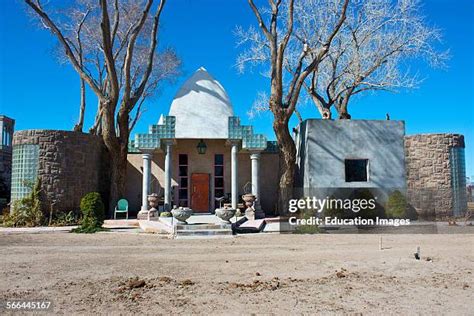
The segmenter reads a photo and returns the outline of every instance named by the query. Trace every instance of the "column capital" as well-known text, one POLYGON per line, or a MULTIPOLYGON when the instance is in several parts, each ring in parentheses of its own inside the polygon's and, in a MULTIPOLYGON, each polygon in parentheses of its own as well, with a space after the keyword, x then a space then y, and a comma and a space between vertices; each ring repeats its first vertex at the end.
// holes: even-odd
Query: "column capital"
POLYGON ((173 139, 162 139, 161 142, 164 145, 174 145, 176 141, 173 139))
POLYGON ((261 157, 261 151, 251 151, 250 154, 250 159, 252 160, 256 159, 260 159, 261 157))
POLYGON ((236 145, 240 147, 241 143, 241 139, 228 139, 226 142, 227 145, 232 146, 236 145))
POLYGON ((145 159, 151 159, 152 157, 152 153, 144 152, 142 154, 142 158, 145 159))

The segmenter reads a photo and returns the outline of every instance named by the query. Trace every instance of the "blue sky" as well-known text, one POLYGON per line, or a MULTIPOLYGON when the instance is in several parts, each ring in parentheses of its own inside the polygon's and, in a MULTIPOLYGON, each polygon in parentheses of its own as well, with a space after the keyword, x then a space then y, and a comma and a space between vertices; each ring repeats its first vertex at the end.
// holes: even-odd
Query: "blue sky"
MULTIPOLYGON (((371 94, 355 101, 351 108, 353 118, 384 119, 387 112, 395 119, 406 120, 407 134, 439 132, 463 133, 466 138, 467 176, 474 176, 474 30, 474 0, 424 0, 424 11, 428 21, 442 29, 444 34, 445 46, 451 50, 452 57, 446 70, 419 69, 426 79, 419 89, 394 94, 386 93, 371 94)), ((171 102, 181 83, 200 66, 204 66, 226 89, 232 101, 236 114, 240 116, 244 124, 253 124, 256 131, 264 133, 274 140, 270 115, 265 115, 250 121, 246 114, 258 91, 267 90, 268 79, 260 77, 256 72, 239 75, 234 66, 239 50, 236 46, 233 31, 238 24, 246 26, 255 21, 245 0, 169 0, 165 8, 161 32, 161 47, 170 46, 175 48, 183 62, 183 75, 175 84, 162 87, 157 96, 146 104, 147 111, 133 132, 144 132, 150 124, 156 123, 161 113, 167 113, 171 102)), ((79 81, 76 74, 69 65, 59 65, 52 55, 55 43, 53 37, 46 31, 37 29, 25 12, 25 5, 19 0, 1 2, 0 9, 0 113, 16 118, 16 130, 37 128, 60 129, 71 129, 77 118, 79 98, 79 81)), ((302 108, 304 118, 316 117, 317 113, 312 106, 302 108)), ((87 128, 92 124, 94 112, 88 111, 86 121, 87 128)), ((90 98, 89 109, 95 109, 96 103, 90 98)))

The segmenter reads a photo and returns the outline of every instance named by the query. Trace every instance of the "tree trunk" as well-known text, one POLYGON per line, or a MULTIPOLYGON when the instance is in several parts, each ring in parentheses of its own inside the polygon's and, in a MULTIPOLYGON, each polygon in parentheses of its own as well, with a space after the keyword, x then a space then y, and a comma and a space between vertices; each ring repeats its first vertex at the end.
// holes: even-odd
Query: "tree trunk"
POLYGON ((351 115, 345 111, 341 111, 339 114, 339 119, 351 119, 351 115))
POLYGON ((111 152, 109 148, 110 162, 109 166, 110 170, 110 177, 109 200, 109 218, 112 218, 114 209, 116 205, 118 200, 124 197, 125 191, 126 176, 127 160, 127 152, 121 149, 117 151, 112 151, 111 152))
POLYGON ((123 196, 125 183, 126 163, 127 156, 123 154, 120 138, 116 135, 114 113, 110 104, 104 104, 103 126, 102 133, 102 137, 105 145, 108 151, 109 157, 110 187, 109 188, 109 210, 108 215, 111 216, 114 208, 119 198, 123 196))
POLYGON ((288 128, 288 119, 284 117, 275 117, 273 126, 280 149, 279 158, 279 173, 280 177, 279 186, 277 211, 278 215, 282 215, 288 212, 289 199, 293 198, 293 191, 296 156, 296 147, 293 138, 292 138, 288 128))
POLYGON ((81 94, 80 107, 80 111, 79 115, 78 122, 74 127, 73 130, 78 132, 82 132, 83 131, 84 119, 86 103, 86 94, 85 83, 83 79, 81 79, 80 82, 80 90, 81 94))

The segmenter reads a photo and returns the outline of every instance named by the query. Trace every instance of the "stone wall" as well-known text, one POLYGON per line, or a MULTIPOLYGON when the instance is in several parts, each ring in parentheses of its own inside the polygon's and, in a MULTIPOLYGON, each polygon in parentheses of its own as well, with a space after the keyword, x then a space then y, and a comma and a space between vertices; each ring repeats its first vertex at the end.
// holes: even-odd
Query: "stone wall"
POLYGON ((407 184, 409 202, 417 211, 423 217, 438 217, 451 216, 453 208, 453 176, 451 170, 450 149, 454 147, 465 147, 463 135, 457 134, 421 134, 405 137, 407 184))
POLYGON ((81 198, 87 193, 94 191, 101 193, 105 204, 108 200, 107 193, 107 169, 104 165, 105 157, 105 147, 100 137, 93 135, 69 131, 47 130, 25 130, 16 132, 13 139, 13 146, 24 144, 35 144, 39 145, 38 177, 41 183, 44 206, 48 211, 52 204, 54 210, 61 211, 78 210, 81 198))

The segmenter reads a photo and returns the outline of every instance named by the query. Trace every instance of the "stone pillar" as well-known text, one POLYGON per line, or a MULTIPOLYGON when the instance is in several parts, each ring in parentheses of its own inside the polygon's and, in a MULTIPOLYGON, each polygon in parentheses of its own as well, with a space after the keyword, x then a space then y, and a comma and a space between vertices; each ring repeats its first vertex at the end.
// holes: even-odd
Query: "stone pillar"
POLYGON ((231 143, 231 200, 232 208, 237 209, 238 201, 239 197, 238 196, 238 147, 239 145, 237 141, 235 141, 231 143))
POLYGON ((172 144, 174 144, 170 141, 166 141, 164 142, 165 148, 165 168, 164 191, 164 207, 165 211, 170 211, 172 208, 171 194, 172 164, 172 144))
POLYGON ((147 198, 150 193, 150 189, 151 169, 151 161, 152 155, 148 153, 144 153, 142 157, 143 159, 143 167, 142 188, 142 202, 141 211, 147 211, 148 209, 148 203, 147 198))
POLYGON ((260 177, 259 173, 260 163, 260 158, 261 156, 260 152, 253 152, 250 154, 251 164, 251 176, 252 190, 252 194, 256 196, 256 200, 255 200, 253 208, 255 209, 255 218, 264 218, 265 216, 264 212, 261 210, 260 199, 260 177))

